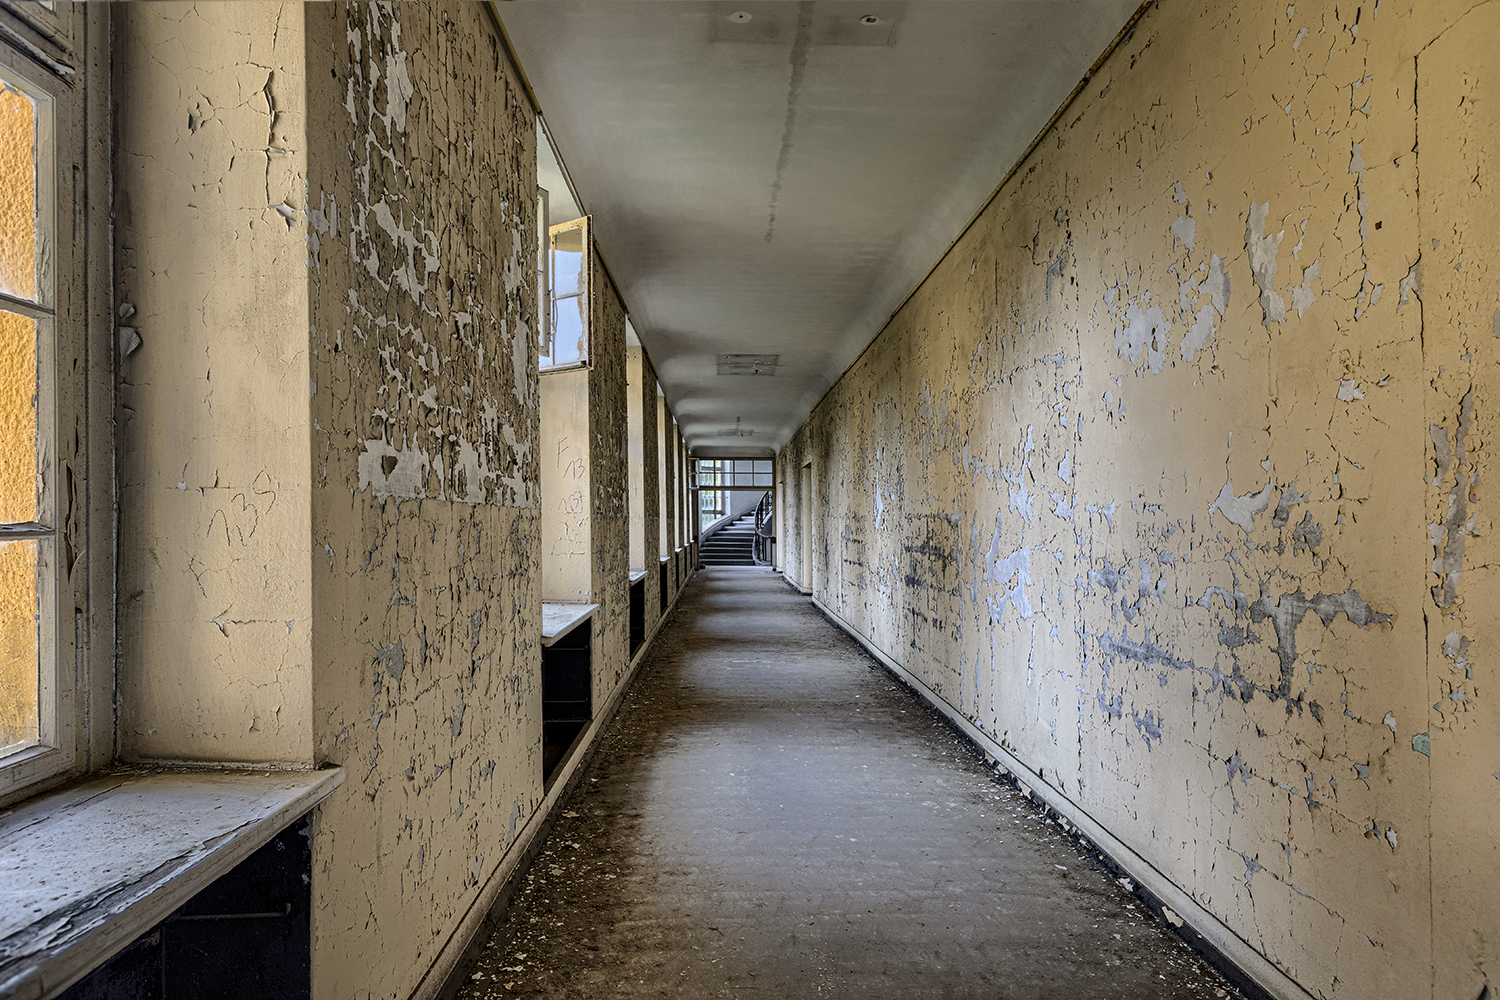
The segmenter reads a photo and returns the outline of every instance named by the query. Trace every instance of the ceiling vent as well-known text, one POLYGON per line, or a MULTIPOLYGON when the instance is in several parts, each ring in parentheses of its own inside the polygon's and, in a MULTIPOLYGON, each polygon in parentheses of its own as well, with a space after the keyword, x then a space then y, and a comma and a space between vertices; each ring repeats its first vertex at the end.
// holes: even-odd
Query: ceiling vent
POLYGON ((779 355, 756 354, 717 354, 717 371, 719 375, 748 376, 774 376, 779 360, 779 355))

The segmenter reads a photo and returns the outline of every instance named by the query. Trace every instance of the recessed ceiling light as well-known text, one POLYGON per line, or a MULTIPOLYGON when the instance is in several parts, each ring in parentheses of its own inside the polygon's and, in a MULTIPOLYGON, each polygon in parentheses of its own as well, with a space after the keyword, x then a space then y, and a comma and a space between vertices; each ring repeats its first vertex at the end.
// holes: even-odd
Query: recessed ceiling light
POLYGON ((741 23, 749 22, 752 18, 752 15, 746 11, 737 11, 728 16, 732 22, 741 23))
POLYGON ((873 25, 878 24, 880 19, 876 16, 871 14, 868 14, 863 16, 859 19, 861 24, 868 25, 873 25))

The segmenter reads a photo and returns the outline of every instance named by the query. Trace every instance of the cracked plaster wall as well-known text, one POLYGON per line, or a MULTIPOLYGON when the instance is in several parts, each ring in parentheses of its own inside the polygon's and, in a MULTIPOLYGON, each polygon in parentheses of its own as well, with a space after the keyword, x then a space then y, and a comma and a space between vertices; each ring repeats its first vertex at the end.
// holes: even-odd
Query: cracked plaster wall
POLYGON ((590 563, 594 589, 593 600, 600 604, 593 627, 593 695, 596 712, 623 679, 628 666, 629 617, 629 514, 626 314, 623 302, 599 259, 595 254, 593 322, 589 399, 591 533, 593 540, 590 563))
POLYGON ((120 7, 114 21, 116 128, 115 180, 116 298, 120 357, 117 420, 120 463, 120 659, 118 745, 123 757, 309 763, 314 759, 310 679, 312 571, 308 556, 310 480, 306 252, 299 217, 306 164, 302 10, 300 6, 151 4, 120 7))
POLYGON ((1500 4, 1369 2, 1153 6, 989 206, 777 457, 787 513, 799 510, 802 463, 814 464, 813 524, 787 523, 781 552, 789 578, 802 578, 802 531, 812 530, 813 594, 1112 831, 1316 997, 1426 996, 1467 1000, 1500 987, 1500 729, 1493 716, 1497 606, 1485 448, 1500 384, 1500 281, 1495 164, 1500 4))
POLYGON ((541 377, 541 470, 543 599, 599 604, 593 623, 593 673, 595 706, 601 705, 625 674, 628 637, 629 509, 626 345, 624 305, 595 255, 589 367, 545 373, 541 377))
MULTIPOLYGON (((128 757, 343 765, 349 779, 319 810, 314 843, 313 982, 317 997, 408 997, 541 802, 542 401, 530 319, 535 315, 535 117, 482 4, 239 4, 134 4, 116 13, 118 295, 121 320, 121 751, 128 757)), ((627 384, 624 307, 601 265, 595 279, 593 368, 582 376, 589 546, 582 559, 595 602, 595 705, 606 704, 628 669, 627 384)), ((645 460, 657 461, 655 375, 644 359, 651 390, 645 460)), ((659 482, 644 484, 648 531, 656 531, 659 482)))
POLYGON ((307 7, 309 169, 299 217, 309 287, 312 395, 313 709, 318 759, 348 769, 346 785, 321 809, 314 839, 314 994, 321 997, 404 997, 410 994, 541 800, 539 401, 534 336, 535 118, 482 4, 374 4, 307 7))
POLYGON ((592 540, 589 409, 589 371, 583 368, 543 374, 540 386, 541 419, 541 466, 542 598, 547 601, 592 602, 594 590, 591 557, 592 540))
POLYGON ((628 358, 631 381, 627 390, 635 401, 630 405, 631 435, 629 443, 631 461, 639 463, 640 483, 638 493, 633 481, 631 492, 631 569, 645 570, 645 634, 651 634, 660 615, 658 559, 655 540, 660 537, 660 509, 661 487, 659 472, 656 373, 649 357, 642 348, 629 348, 633 356, 628 358))
POLYGON ((118 294, 121 350, 121 752, 132 757, 342 764, 349 780, 320 810, 314 843, 313 979, 317 996, 407 997, 540 802, 540 580, 537 368, 534 354, 535 118, 482 5, 320 5, 133 5, 116 12, 118 294))

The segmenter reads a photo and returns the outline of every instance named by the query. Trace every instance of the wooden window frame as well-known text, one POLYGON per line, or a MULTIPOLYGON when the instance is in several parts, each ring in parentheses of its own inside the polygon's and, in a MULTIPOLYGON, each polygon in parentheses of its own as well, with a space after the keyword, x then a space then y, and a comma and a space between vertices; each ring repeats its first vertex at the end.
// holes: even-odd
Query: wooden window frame
POLYGON ((0 809, 81 773, 110 764, 115 756, 114 702, 116 610, 114 393, 117 349, 112 284, 109 58, 109 5, 27 3, 0 6, 0 72, 30 96, 46 98, 50 106, 45 129, 38 123, 38 238, 45 236, 50 267, 42 268, 34 301, 5 296, 0 308, 37 319, 37 436, 40 479, 36 522, 0 527, 3 540, 37 538, 40 585, 38 643, 39 743, 0 758, 0 809))
POLYGON ((594 320, 594 271, 598 256, 592 238, 592 216, 586 215, 547 228, 548 261, 546 297, 550 311, 547 327, 547 338, 539 360, 539 373, 544 374, 553 372, 592 368, 594 320), (583 325, 580 357, 563 363, 556 363, 548 360, 556 356, 559 309, 556 278, 555 245, 557 234, 580 229, 583 258, 581 270, 582 286, 576 294, 583 306, 580 314, 583 325))

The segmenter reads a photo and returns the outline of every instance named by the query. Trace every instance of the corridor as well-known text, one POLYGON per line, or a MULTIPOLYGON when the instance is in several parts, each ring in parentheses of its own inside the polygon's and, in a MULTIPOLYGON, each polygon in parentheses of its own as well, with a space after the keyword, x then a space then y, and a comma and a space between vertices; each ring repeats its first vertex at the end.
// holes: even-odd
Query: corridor
POLYGON ((0 820, 0 1000, 451 1000, 455 997, 997 997, 1498 1000, 1500 992, 1500 682, 1500 515, 1492 504, 1500 406, 1500 1, 841 0, 0 3, 0 820))
POLYGON ((611 727, 499 928, 468 975, 459 997, 765 997, 1210 998, 1238 995, 1013 789, 998 782, 973 751, 779 578, 767 570, 720 567, 699 572, 661 633, 611 727))

